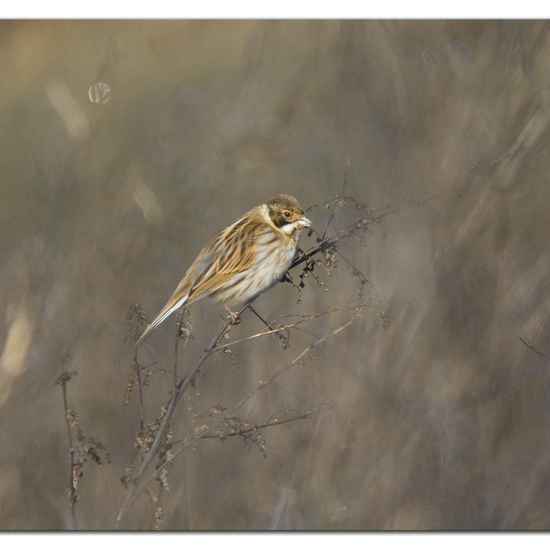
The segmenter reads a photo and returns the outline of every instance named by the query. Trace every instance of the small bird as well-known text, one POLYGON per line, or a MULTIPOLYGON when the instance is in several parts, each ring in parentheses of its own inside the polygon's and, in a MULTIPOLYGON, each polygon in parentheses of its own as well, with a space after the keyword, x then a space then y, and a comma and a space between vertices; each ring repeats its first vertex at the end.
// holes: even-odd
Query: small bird
POLYGON ((254 299, 271 288, 283 278, 297 254, 299 239, 303 228, 311 225, 298 201, 289 195, 281 194, 254 208, 213 238, 209 244, 202 250, 181 281, 166 305, 137 341, 136 345, 144 341, 147 336, 173 312, 178 310, 183 304, 189 304, 206 296, 210 296, 221 302, 234 321, 238 316, 231 307, 239 310, 251 304, 254 299))

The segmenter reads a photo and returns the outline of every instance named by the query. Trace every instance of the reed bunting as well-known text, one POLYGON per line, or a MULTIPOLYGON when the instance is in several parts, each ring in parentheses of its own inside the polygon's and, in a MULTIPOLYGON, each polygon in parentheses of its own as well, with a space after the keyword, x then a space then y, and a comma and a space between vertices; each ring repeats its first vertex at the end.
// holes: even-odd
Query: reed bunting
POLYGON ((254 299, 271 288, 282 279, 297 254, 299 238, 304 227, 310 226, 311 222, 305 217, 303 209, 295 198, 281 194, 254 208, 216 236, 200 253, 183 278, 165 307, 143 333, 135 345, 140 343, 161 323, 172 313, 185 304, 189 304, 206 296, 210 296, 221 302, 233 319, 238 317, 232 308, 239 310, 251 304, 254 299))

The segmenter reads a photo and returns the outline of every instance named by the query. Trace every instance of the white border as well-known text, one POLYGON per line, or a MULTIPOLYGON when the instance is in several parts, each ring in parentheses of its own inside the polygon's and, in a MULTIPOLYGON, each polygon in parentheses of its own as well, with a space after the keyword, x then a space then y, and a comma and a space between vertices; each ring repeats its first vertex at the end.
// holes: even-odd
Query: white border
POLYGON ((458 2, 394 0, 387 2, 368 0, 343 0, 322 2, 318 0, 277 0, 277 2, 215 0, 204 2, 157 0, 153 2, 98 0, 86 3, 63 0, 40 1, 28 0, 24 2, 2 2, 0 8, 0 19, 80 19, 84 18, 115 19, 310 19, 498 19, 537 19, 550 17, 550 5, 545 2, 515 2, 462 0, 458 2))

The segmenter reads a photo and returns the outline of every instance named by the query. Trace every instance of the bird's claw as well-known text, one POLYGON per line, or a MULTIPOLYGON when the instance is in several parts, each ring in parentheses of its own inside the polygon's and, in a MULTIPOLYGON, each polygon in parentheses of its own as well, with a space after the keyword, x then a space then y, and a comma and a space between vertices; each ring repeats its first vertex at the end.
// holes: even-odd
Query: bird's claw
POLYGON ((240 314, 232 311, 230 311, 229 314, 229 318, 231 319, 231 323, 232 325, 236 325, 240 323, 242 319, 241 318, 240 314))

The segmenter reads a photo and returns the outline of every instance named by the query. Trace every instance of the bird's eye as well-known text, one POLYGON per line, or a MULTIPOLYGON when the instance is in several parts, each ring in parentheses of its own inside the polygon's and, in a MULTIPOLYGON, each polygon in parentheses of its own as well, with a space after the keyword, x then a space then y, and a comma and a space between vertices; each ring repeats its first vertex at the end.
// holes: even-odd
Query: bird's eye
POLYGON ((290 212, 286 211, 285 210, 284 215, 287 219, 288 218, 290 217, 290 212))

